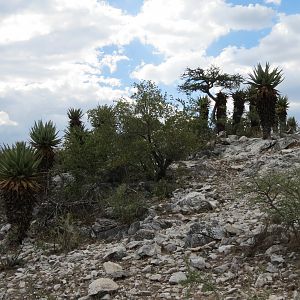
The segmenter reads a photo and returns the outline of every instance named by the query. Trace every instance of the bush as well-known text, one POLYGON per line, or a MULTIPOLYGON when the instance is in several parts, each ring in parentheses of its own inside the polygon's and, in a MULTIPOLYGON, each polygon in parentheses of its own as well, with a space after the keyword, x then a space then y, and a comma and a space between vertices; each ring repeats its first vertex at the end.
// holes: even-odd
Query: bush
POLYGON ((145 214, 147 210, 146 202, 142 194, 131 189, 125 184, 121 184, 116 190, 107 200, 107 204, 111 207, 111 212, 113 217, 121 222, 126 224, 130 224, 137 220, 142 218, 145 214))
POLYGON ((59 217, 56 224, 54 226, 50 233, 50 238, 53 239, 54 245, 54 250, 56 251, 60 250, 58 251, 68 252, 73 250, 79 246, 80 242, 80 235, 74 223, 73 217, 69 213, 64 216, 59 217))
POLYGON ((258 178, 253 179, 248 187, 249 191, 253 192, 253 199, 262 206, 262 207, 270 217, 273 222, 286 226, 288 230, 290 230, 294 233, 296 237, 300 237, 300 168, 291 171, 274 173, 272 172, 258 178))

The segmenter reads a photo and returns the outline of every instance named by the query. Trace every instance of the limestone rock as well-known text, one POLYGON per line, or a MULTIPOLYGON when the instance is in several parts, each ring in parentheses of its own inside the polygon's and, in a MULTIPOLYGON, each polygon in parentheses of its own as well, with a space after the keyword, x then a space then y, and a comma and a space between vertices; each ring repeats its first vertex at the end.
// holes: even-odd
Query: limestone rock
POLYGON ((172 274, 169 280, 169 283, 174 284, 178 284, 188 279, 187 278, 187 277, 184 272, 177 272, 172 274))
POLYGON ((106 274, 113 277, 114 278, 121 278, 125 276, 125 273, 122 267, 118 264, 108 261, 110 262, 105 262, 103 265, 104 270, 106 274))
POLYGON ((88 290, 88 294, 89 296, 93 296, 97 295, 97 296, 101 297, 108 293, 112 293, 116 292, 119 288, 118 284, 117 284, 112 280, 108 278, 99 278, 91 283, 89 286, 88 290))

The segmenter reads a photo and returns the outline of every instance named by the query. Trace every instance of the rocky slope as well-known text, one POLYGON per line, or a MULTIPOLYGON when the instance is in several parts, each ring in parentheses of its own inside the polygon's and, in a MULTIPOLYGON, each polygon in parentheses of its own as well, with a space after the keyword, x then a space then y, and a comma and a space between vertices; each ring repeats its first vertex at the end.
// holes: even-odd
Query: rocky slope
POLYGON ((39 248, 31 239, 25 242, 20 257, 26 262, 19 268, 0 272, 0 299, 170 299, 267 299, 271 300, 288 299, 300 299, 300 253, 292 250, 283 243, 279 244, 274 239, 268 244, 260 245, 258 237, 263 228, 264 214, 257 206, 249 203, 249 199, 239 192, 238 186, 245 185, 249 177, 257 173, 300 167, 300 137, 295 135, 287 138, 269 141, 232 136, 222 139, 211 156, 183 162, 188 172, 185 188, 176 190, 169 202, 153 206, 148 217, 144 221, 133 223, 129 229, 128 235, 119 241, 108 243, 96 242, 66 254, 49 255, 47 248, 39 248))

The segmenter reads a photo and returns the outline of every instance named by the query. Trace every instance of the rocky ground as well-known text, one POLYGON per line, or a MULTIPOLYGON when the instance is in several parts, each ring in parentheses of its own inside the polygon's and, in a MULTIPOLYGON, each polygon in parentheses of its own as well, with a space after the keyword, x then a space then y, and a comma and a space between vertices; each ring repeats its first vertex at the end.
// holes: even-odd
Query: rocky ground
MULTIPOLYGON (((107 243, 98 241, 66 254, 51 255, 46 247, 38 247, 34 240, 25 241, 20 256, 24 263, 18 268, 0 272, 0 299, 177 299, 267 299, 271 300, 290 299, 300 299, 300 253, 273 239, 267 243, 260 244, 259 235, 264 227, 264 214, 258 206, 249 202, 249 198, 239 191, 239 187, 245 185, 251 176, 271 170, 276 171, 300 166, 300 137, 296 135, 286 138, 266 141, 259 139, 238 138, 234 136, 222 139, 210 156, 183 162, 188 172, 185 187, 174 192, 173 196, 168 202, 153 206, 150 210, 149 216, 143 221, 134 223, 130 226, 127 236, 118 241, 107 243)), ((4 225, 2 232, 6 230, 4 225)))

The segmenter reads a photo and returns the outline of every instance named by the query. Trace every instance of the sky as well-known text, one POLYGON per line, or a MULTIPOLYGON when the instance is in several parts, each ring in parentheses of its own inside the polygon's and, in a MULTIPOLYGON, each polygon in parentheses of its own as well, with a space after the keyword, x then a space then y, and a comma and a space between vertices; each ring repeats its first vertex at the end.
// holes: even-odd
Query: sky
POLYGON ((206 68, 213 64, 220 67, 224 72, 246 75, 259 63, 270 62, 272 66, 282 68, 285 80, 277 87, 281 94, 288 96, 290 103, 289 115, 300 119, 300 99, 298 90, 300 70, 300 0, 294 0, 109 0, 105 1, 93 0, 0 0, 0 144, 9 144, 22 140, 28 140, 29 132, 35 121, 40 120, 47 121, 52 120, 62 135, 66 127, 67 119, 66 113, 69 107, 80 108, 85 112, 101 104, 111 104, 115 101, 132 93, 132 84, 141 80, 154 80, 164 92, 178 96, 177 86, 180 82, 180 76, 186 68, 206 68))

